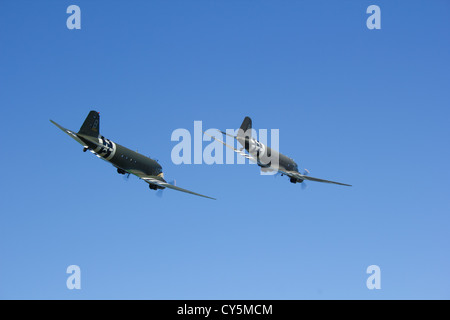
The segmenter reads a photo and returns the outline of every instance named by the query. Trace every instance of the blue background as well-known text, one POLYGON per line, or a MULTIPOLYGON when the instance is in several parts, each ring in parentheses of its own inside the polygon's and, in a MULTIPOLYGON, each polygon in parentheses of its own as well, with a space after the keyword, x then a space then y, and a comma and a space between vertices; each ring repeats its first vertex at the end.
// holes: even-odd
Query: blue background
POLYGON ((437 299, 449 299, 450 182, 449 115, 450 89, 449 1, 200 1, 4 1, 0 1, 0 76, 1 134, 0 299, 437 299), (261 176, 255 165, 173 165, 169 154, 176 143, 170 140, 173 129, 186 128, 192 132, 194 120, 203 120, 203 128, 237 128, 245 115, 252 116, 254 128, 280 129, 280 151, 295 159, 299 166, 310 170, 312 176, 354 184, 352 188, 309 182, 306 191, 282 177, 261 176), (219 198, 216 202, 167 189, 162 199, 134 176, 126 182, 111 166, 88 153, 49 122, 49 118, 72 130, 78 130, 91 108, 101 112, 101 133, 107 138, 159 160, 168 179, 175 178, 179 186, 219 198), (73 263, 81 268, 81 290, 66 289, 66 268, 73 263), (381 267, 381 290, 366 289, 366 268, 373 264, 381 267), (373 3, 381 7, 381 30, 368 30, 366 8, 373 3), (72 3, 81 7, 81 30, 66 29, 67 9, 72 3))

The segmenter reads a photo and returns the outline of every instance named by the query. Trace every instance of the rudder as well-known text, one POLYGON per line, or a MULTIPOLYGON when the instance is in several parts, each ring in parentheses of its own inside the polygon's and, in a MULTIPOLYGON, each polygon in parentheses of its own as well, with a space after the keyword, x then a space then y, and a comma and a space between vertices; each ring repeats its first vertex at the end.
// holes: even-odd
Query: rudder
POLYGON ((250 117, 246 116, 243 121, 238 131, 238 132, 237 136, 240 137, 244 138, 245 137, 251 138, 252 136, 252 121, 250 117))
POLYGON ((250 117, 246 116, 241 125, 240 129, 244 132, 245 132, 252 129, 252 121, 250 117))
POLYGON ((94 137, 96 138, 100 136, 99 125, 100 127, 100 117, 98 112, 93 110, 89 112, 89 113, 80 129, 78 133, 85 135, 94 137))

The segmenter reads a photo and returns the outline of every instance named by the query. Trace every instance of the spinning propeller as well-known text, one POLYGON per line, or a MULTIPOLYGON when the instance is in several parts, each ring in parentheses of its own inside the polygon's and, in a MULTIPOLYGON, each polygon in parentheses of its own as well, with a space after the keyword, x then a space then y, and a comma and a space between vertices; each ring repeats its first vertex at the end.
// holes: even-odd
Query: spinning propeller
MULTIPOLYGON (((163 193, 164 189, 159 189, 156 191, 156 195, 161 198, 163 195, 163 193)), ((176 186, 176 181, 174 180, 170 180, 172 181, 168 181, 167 183, 172 185, 175 186, 176 186)))
MULTIPOLYGON (((301 184, 302 191, 303 189, 304 191, 307 187, 307 185, 304 180, 301 184)), ((304 169, 304 172, 301 174, 305 175, 309 175, 310 172, 308 171, 310 170, 304 169)))

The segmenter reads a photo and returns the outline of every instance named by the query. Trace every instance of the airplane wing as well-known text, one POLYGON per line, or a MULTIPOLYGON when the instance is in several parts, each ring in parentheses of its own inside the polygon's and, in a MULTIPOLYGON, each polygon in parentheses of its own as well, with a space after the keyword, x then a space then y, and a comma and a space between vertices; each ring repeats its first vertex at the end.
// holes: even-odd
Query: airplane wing
MULTIPOLYGON (((84 142, 78 137, 86 138, 90 142, 98 147, 103 148, 104 146, 92 140, 92 138, 86 136, 81 134, 76 133, 61 126, 55 122, 51 120, 49 121, 52 123, 79 143, 85 148, 89 148, 88 147, 85 142, 84 142)), ((103 160, 105 160, 98 154, 93 150, 89 149, 90 152, 99 158, 103 160)))
POLYGON ((222 131, 218 130, 220 132, 223 134, 233 138, 237 140, 237 137, 222 131))
MULTIPOLYGON (((210 136, 210 137, 226 146, 226 147, 230 149, 253 162, 258 163, 257 159, 251 155, 235 148, 234 147, 229 145, 213 136, 208 134, 205 131, 204 134, 210 136)), ((232 137, 236 139, 237 138, 233 136, 221 131, 218 131, 228 136, 232 137)))
POLYGON ((168 183, 160 180, 158 177, 154 176, 142 175, 134 173, 135 174, 140 178, 150 184, 152 184, 165 188, 167 188, 187 193, 215 200, 217 199, 208 196, 193 192, 194 191, 187 190, 168 183))
POLYGON ((346 186, 353 186, 351 185, 342 183, 328 180, 322 179, 317 178, 306 175, 303 175, 299 173, 294 171, 290 171, 279 169, 279 171, 288 176, 294 178, 304 180, 314 181, 319 182, 328 183, 346 186))
POLYGON ((87 147, 86 143, 82 141, 82 140, 78 138, 77 134, 61 126, 55 122, 51 120, 49 121, 52 123, 75 140, 85 147, 87 147))

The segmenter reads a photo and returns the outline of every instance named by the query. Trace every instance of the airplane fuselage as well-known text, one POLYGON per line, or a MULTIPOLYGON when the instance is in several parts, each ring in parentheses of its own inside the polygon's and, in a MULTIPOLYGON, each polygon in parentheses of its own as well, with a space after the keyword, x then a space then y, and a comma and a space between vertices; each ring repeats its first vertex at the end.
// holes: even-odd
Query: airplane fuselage
MULTIPOLYGON (((283 169, 285 171, 294 171, 298 172, 298 166, 293 159, 290 158, 267 146, 253 138, 238 136, 237 139, 240 143, 247 151, 251 155, 258 160, 258 165, 266 169, 279 171, 279 169, 283 169)), ((301 182, 304 180, 298 180, 297 182, 301 182)))
POLYGON ((162 167, 157 161, 125 147, 101 136, 95 141, 97 139, 78 134, 78 137, 87 145, 89 149, 95 152, 98 156, 107 161, 117 168, 119 173, 134 172, 140 172, 147 175, 156 176, 160 176, 162 181, 164 181, 162 174, 162 167))

